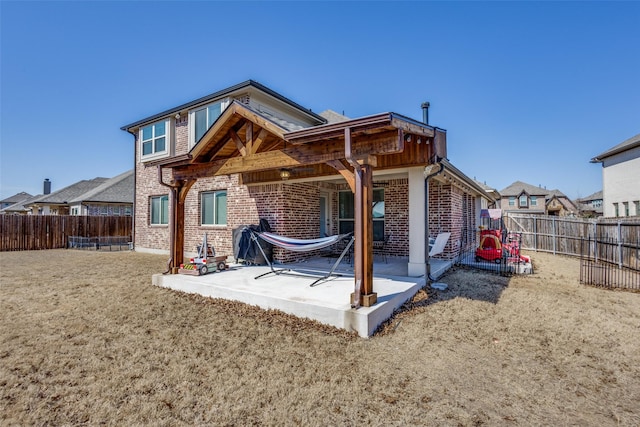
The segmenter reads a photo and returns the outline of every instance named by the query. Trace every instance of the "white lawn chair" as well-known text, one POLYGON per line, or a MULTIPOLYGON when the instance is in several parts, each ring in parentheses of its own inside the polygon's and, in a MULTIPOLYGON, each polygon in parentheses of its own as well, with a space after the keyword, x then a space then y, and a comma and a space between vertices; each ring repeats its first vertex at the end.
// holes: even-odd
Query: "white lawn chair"
POLYGON ((429 257, 432 257, 442 253, 451 235, 450 231, 445 233, 439 233, 436 238, 434 242, 429 244, 429 257))

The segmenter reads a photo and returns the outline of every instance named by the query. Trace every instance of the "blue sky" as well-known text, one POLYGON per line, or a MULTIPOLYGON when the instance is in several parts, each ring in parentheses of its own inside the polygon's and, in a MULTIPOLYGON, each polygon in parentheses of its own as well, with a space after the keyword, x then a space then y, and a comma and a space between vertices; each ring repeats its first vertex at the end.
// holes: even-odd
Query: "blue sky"
POLYGON ((448 159, 466 174, 499 190, 518 180, 562 191, 571 197, 583 197, 601 189, 601 166, 589 163, 589 159, 640 132, 640 2, 123 2, 22 2, 0 1, 0 199, 22 191, 40 195, 44 178, 51 179, 53 192, 82 179, 114 176, 133 167, 133 137, 121 130, 122 126, 251 78, 316 112, 332 109, 353 118, 388 111, 422 119, 421 102, 430 101, 430 124, 447 129, 448 159))

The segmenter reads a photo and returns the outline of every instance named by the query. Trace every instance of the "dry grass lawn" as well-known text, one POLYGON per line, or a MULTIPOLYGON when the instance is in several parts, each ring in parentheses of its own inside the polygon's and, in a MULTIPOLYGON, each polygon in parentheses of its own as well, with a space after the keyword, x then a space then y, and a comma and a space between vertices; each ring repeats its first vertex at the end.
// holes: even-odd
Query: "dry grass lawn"
POLYGON ((151 286, 151 274, 164 271, 166 257, 129 252, 109 253, 57 250, 37 252, 0 253, 0 425, 357 425, 521 425, 640 426, 640 294, 596 289, 578 284, 578 260, 533 253, 535 275, 505 278, 463 269, 452 270, 443 280, 451 289, 440 293, 423 291, 372 338, 363 339, 332 328, 240 304, 191 296, 151 286))

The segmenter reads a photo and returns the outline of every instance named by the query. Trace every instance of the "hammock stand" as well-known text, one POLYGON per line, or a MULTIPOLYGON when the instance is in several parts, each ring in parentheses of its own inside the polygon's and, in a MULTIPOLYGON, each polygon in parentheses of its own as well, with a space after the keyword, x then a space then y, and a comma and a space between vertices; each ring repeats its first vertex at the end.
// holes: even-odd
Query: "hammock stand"
POLYGON ((255 277, 254 279, 258 279, 264 276, 271 274, 279 275, 292 270, 287 268, 281 269, 274 269, 273 265, 265 254, 261 246, 257 241, 258 237, 271 244, 282 248, 296 252, 307 252, 324 248, 333 245, 351 234, 351 239, 328 273, 324 276, 319 278, 310 285, 312 287, 322 281, 327 279, 332 276, 341 276, 333 273, 355 241, 355 237, 350 233, 315 239, 294 239, 267 232, 259 232, 249 229, 251 234, 251 239, 256 242, 256 245, 262 253, 271 270, 255 277))

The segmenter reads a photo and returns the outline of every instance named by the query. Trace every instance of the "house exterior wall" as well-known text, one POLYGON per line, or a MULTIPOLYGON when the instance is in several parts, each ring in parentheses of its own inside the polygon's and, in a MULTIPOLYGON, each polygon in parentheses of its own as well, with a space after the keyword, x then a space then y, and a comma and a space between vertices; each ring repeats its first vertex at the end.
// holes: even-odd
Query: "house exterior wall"
POLYGON ((603 213, 605 217, 616 217, 615 205, 618 205, 618 216, 626 216, 624 207, 624 203, 629 204, 629 216, 640 215, 637 202, 640 201, 640 146, 607 158, 602 162, 603 196, 603 213))

